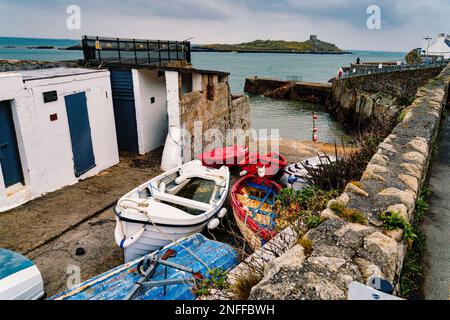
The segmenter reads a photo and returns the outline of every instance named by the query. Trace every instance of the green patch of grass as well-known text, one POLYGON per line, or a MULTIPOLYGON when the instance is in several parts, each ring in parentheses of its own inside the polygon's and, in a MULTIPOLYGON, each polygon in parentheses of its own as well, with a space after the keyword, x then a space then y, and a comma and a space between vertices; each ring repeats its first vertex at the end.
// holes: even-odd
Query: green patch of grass
POLYGON ((423 272, 423 268, 421 262, 421 258, 425 249, 426 239, 424 234, 418 232, 417 237, 412 246, 408 251, 404 259, 402 272, 400 278, 400 293, 403 298, 410 299, 420 291, 422 283, 423 272))
POLYGON ((216 289, 221 290, 228 289, 229 285, 226 275, 227 275, 227 271, 222 268, 214 268, 208 272, 207 277, 196 285, 191 291, 197 296, 202 296, 209 295, 211 289, 216 289))
POLYGON ((311 214, 311 215, 305 217, 304 220, 305 225, 310 229, 316 228, 318 226, 323 222, 322 218, 318 215, 311 214))
POLYGON ((402 272, 400 278, 400 290, 401 296, 407 299, 413 298, 419 294, 423 281, 423 269, 421 261, 426 248, 426 237, 418 228, 425 215, 429 213, 429 200, 431 193, 428 188, 423 187, 416 201, 416 210, 413 228, 414 226, 416 237, 411 247, 408 251, 405 257, 402 272))
POLYGON ((313 250, 313 242, 304 236, 300 238, 299 238, 297 242, 297 244, 301 245, 304 249, 304 252, 306 256, 312 255, 311 254, 313 250))
POLYGON ((247 300, 250 294, 252 288, 259 283, 263 279, 263 275, 257 272, 252 273, 248 272, 247 274, 240 276, 230 288, 230 290, 233 294, 233 298, 236 300, 247 300))
POLYGON ((298 191, 288 188, 282 189, 276 198, 275 209, 277 214, 276 225, 276 230, 280 231, 297 220, 301 218, 304 223, 309 229, 317 227, 322 221, 318 213, 325 209, 329 200, 334 198, 338 195, 338 191, 334 190, 325 191, 310 187, 298 191))
POLYGON ((429 209, 429 207, 428 200, 431 194, 431 192, 428 188, 424 187, 421 191, 416 201, 416 212, 415 217, 416 223, 420 223, 423 219, 424 216, 428 213, 429 209))
POLYGON ((368 223, 366 216, 360 211, 355 209, 349 208, 342 204, 338 202, 334 202, 330 207, 330 209, 334 211, 337 215, 351 222, 356 223, 364 224, 364 225, 368 223))
POLYGON ((399 123, 403 121, 405 117, 407 112, 404 110, 400 112, 397 117, 397 122, 399 123))
POLYGON ((407 241, 411 244, 415 240, 417 236, 412 227, 410 223, 403 218, 398 212, 387 211, 380 214, 380 218, 383 222, 385 230, 390 230, 403 229, 403 239, 407 241))

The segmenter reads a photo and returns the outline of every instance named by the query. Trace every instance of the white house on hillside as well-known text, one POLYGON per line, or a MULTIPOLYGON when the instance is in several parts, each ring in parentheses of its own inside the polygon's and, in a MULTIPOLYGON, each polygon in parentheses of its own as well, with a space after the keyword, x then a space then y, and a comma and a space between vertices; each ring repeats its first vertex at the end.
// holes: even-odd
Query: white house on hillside
POLYGON ((446 35, 442 33, 437 36, 437 37, 434 43, 433 43, 427 48, 429 49, 424 51, 427 56, 443 56, 445 60, 446 59, 450 59, 450 35, 446 35))

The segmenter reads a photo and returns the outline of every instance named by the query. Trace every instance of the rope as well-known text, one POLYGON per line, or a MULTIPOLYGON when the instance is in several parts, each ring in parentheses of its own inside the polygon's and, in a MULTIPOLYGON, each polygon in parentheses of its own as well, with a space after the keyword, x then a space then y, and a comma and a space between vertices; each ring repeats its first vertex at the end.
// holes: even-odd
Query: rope
MULTIPOLYGON (((174 243, 175 243, 183 248, 202 264, 205 266, 209 273, 211 270, 207 264, 191 250, 179 242, 175 239, 174 239, 169 236, 158 227, 155 223, 152 218, 147 212, 143 210, 138 207, 128 206, 122 206, 120 202, 119 205, 126 209, 128 208, 136 210, 141 213, 145 215, 155 228, 168 240, 174 243)), ((135 203, 139 205, 142 205, 145 201, 144 202, 140 202, 130 199, 123 199, 122 202, 127 201, 135 203)))

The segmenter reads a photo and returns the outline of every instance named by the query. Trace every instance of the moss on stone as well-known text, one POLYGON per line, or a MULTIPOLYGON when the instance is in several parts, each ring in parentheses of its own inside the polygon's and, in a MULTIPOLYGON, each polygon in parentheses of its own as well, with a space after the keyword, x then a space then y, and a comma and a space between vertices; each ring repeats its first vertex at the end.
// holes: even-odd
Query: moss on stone
POLYGON ((338 202, 337 202, 330 204, 330 209, 334 211, 337 215, 349 221, 354 223, 358 223, 366 225, 368 221, 365 215, 360 211, 356 209, 349 208, 345 206, 338 202))

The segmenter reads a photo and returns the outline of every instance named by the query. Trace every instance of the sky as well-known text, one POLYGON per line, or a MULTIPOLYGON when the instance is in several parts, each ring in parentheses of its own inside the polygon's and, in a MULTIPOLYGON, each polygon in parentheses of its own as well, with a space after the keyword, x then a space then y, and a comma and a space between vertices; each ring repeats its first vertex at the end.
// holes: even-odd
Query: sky
POLYGON ((94 1, 84 0, 0 0, 0 36, 80 39, 82 35, 93 35, 147 39, 184 40, 192 37, 192 42, 197 44, 210 43, 237 43, 261 39, 305 41, 311 33, 318 35, 319 39, 336 44, 341 49, 366 50, 404 51, 424 46, 423 36, 436 36, 439 32, 450 34, 450 0, 241 0, 98 0, 94 1), (367 9, 371 4, 380 7, 381 29, 368 29, 366 22, 373 12, 367 13, 367 9), (80 9, 80 29, 68 29, 66 22, 70 15, 66 11, 70 5, 77 5, 80 9))

